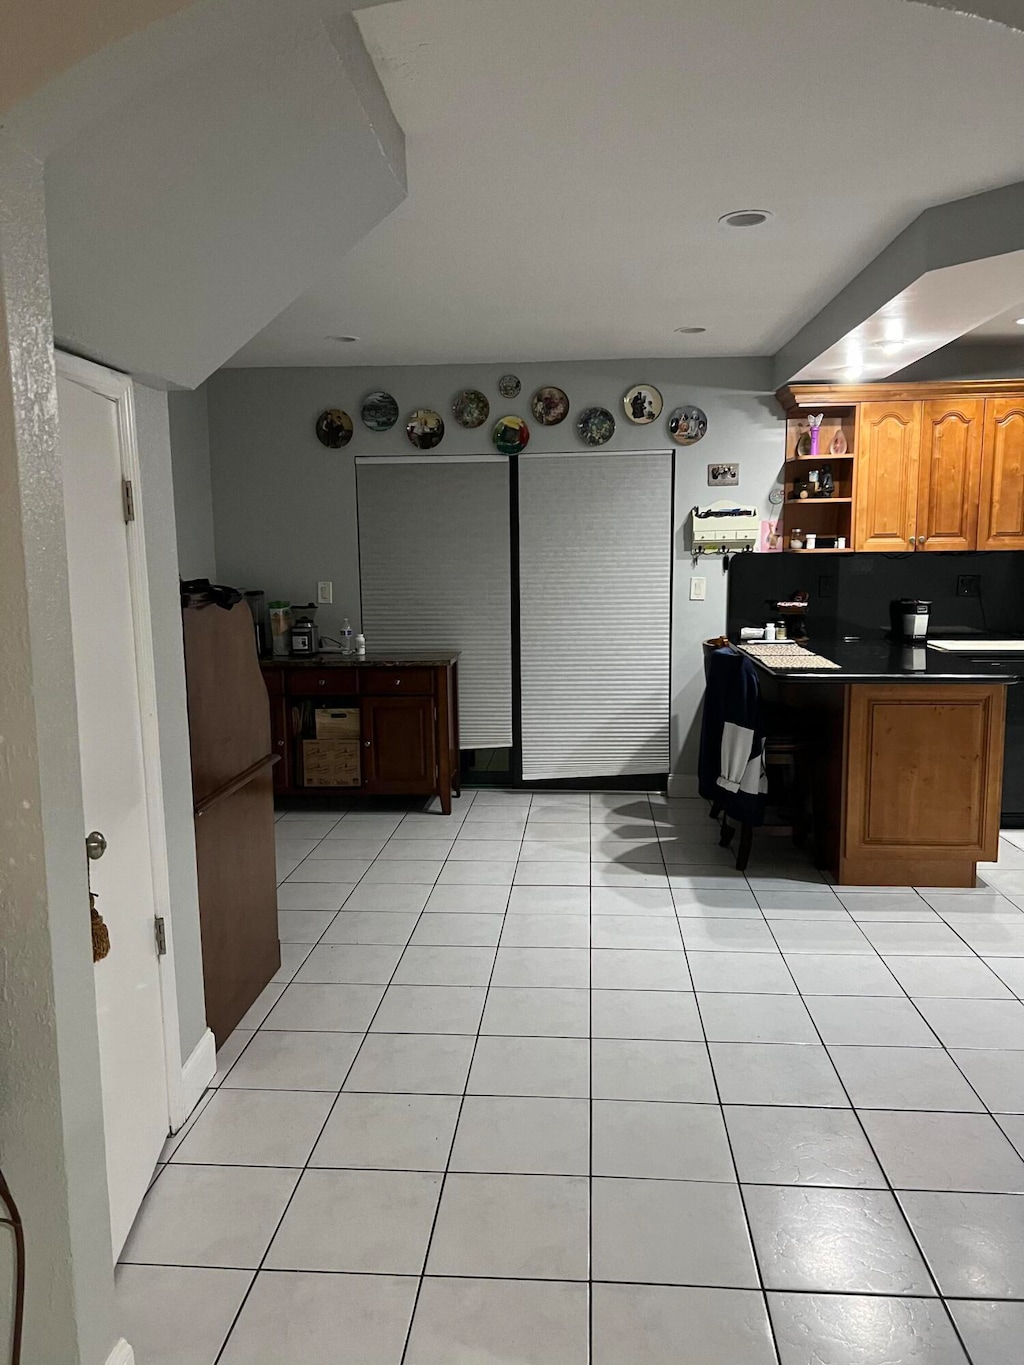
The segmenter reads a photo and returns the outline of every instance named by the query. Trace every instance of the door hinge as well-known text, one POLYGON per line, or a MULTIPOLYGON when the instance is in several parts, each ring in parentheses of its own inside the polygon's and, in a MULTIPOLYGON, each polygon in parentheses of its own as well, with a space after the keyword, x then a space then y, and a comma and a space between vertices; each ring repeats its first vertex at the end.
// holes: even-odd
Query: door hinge
POLYGON ((155 928, 155 937, 158 956, 166 955, 167 949, 165 922, 163 917, 156 917, 154 922, 155 928))
POLYGON ((122 492, 124 520, 127 523, 135 520, 134 497, 132 481, 125 478, 122 482, 122 492))

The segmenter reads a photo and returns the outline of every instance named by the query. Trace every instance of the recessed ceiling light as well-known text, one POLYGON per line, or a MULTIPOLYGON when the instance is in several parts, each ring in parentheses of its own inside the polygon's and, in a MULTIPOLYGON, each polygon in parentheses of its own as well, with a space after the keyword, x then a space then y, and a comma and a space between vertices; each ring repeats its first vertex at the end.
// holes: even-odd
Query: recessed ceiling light
POLYGON ((1024 316, 1015 320, 1016 325, 1020 326, 1024 326, 1024 316))
POLYGON ((708 328, 701 326, 682 326, 674 329, 676 333, 680 334, 689 335, 701 334, 706 332, 708 328))
POLYGON ((774 216, 770 211, 759 209, 741 209, 724 214, 718 220, 720 225, 732 228, 750 228, 762 225, 774 216))
POLYGON ((344 344, 355 343, 359 341, 359 337, 352 335, 331 335, 326 338, 327 340, 344 344))

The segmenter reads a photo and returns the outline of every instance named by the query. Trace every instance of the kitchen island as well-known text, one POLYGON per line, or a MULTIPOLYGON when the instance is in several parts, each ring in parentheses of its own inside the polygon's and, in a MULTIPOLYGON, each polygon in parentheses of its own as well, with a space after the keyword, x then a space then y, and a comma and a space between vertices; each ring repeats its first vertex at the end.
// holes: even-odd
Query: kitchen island
POLYGON ((800 782, 811 809, 816 859, 842 885, 969 887, 975 884, 977 862, 997 859, 1007 687, 1021 676, 1005 659, 982 663, 920 645, 903 647, 882 639, 814 643, 813 650, 833 667, 799 669, 755 659, 765 700, 773 711, 772 730, 792 734, 798 743, 800 782))

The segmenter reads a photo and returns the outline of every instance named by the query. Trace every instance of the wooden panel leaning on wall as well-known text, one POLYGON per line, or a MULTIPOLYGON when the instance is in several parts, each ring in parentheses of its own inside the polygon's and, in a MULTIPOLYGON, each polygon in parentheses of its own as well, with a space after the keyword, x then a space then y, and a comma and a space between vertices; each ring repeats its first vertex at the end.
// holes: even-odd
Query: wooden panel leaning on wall
POLYGON ((227 611, 215 605, 185 607, 183 615, 204 980, 208 1024, 219 1047, 281 965, 278 939, 272 767, 277 760, 271 749, 269 702, 259 669, 250 610, 243 601, 227 611))

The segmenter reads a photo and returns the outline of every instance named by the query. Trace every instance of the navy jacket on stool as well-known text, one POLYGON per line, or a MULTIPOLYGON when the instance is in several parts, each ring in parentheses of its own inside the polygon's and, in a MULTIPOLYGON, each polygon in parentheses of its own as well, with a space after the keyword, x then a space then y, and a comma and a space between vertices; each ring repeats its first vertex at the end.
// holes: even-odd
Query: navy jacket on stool
POLYGON ((767 797, 767 782, 764 759, 765 740, 757 670, 748 657, 728 647, 714 650, 708 660, 699 763, 699 792, 702 797, 718 804, 733 821, 752 825, 762 825, 767 797))

